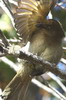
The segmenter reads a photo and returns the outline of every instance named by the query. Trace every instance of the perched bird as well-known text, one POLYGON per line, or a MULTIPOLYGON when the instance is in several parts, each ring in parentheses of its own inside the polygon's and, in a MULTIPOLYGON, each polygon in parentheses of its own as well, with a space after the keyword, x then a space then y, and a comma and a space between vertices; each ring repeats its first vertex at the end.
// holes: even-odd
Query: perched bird
POLYGON ((49 12, 52 8, 54 5, 56 0, 23 0, 19 1, 18 5, 19 5, 17 9, 16 8, 16 13, 14 14, 16 26, 17 29, 19 34, 20 34, 23 39, 23 41, 26 45, 27 41, 30 41, 30 44, 29 51, 33 53, 33 54, 37 54, 37 55, 42 57, 43 59, 51 62, 57 64, 59 61, 62 55, 62 40, 64 36, 64 32, 61 24, 59 24, 61 23, 57 21, 52 19, 48 19, 46 18, 49 12))
MULTIPOLYGON (((52 8, 54 5, 53 1, 51 0, 19 0, 18 5, 18 7, 16 9, 16 13, 14 15, 15 25, 18 32, 21 36, 23 39, 22 43, 23 41, 25 44, 25 46, 27 42, 30 41, 29 53, 30 52, 34 54, 36 54, 41 57, 45 60, 49 61, 49 62, 57 64, 59 61, 62 55, 62 40, 65 35, 64 36, 64 32, 61 23, 53 19, 48 19, 46 18, 49 12, 52 8)), ((33 75, 36 76, 34 75, 39 75, 44 72, 41 70, 41 66, 33 64, 31 64, 31 63, 27 61, 23 61, 23 66, 22 70, 19 71, 14 78, 5 89, 2 96, 4 99, 5 100, 23 100, 24 92, 26 89, 26 88, 33 76, 33 75), (26 73, 23 75, 24 70, 26 73), (31 69, 29 71, 29 69, 31 65, 31 69), (26 69, 27 71, 27 72, 25 71, 26 69), (34 71, 33 69, 34 67, 34 71)))

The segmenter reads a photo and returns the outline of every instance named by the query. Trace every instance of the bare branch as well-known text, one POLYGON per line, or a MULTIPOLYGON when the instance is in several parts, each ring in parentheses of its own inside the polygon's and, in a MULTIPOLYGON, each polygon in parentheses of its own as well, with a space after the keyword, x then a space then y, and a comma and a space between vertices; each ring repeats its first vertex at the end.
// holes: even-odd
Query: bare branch
POLYGON ((6 0, 2 0, 5 6, 9 11, 12 17, 13 17, 13 14, 9 7, 5 1, 6 0))
POLYGON ((16 1, 12 0, 10 0, 8 1, 16 6, 18 5, 16 1))
POLYGON ((0 31, 0 39, 1 37, 3 44, 4 42, 5 47, 9 46, 9 44, 5 36, 1 30, 0 31))
POLYGON ((61 62, 66 65, 66 59, 62 58, 61 57, 61 62))
POLYGON ((14 21, 13 14, 8 6, 5 2, 5 0, 1 0, 0 3, 1 8, 2 8, 9 17, 10 18, 13 25, 14 28, 15 23, 14 25, 14 21))
POLYGON ((39 64, 40 65, 39 69, 36 70, 42 70, 42 72, 51 72, 60 77, 61 78, 66 80, 66 74, 64 73, 59 69, 58 70, 57 66, 54 64, 49 63, 51 62, 45 61, 40 57, 36 57, 38 56, 32 54, 32 53, 29 52, 19 51, 21 49, 19 48, 18 52, 17 52, 13 50, 14 52, 13 53, 11 52, 10 54, 8 49, 5 54, 9 55, 20 58, 21 59, 22 59, 32 62, 30 63, 39 64))
POLYGON ((21 68, 18 66, 13 62, 6 57, 1 57, 0 60, 9 65, 10 69, 11 68, 16 72, 21 68))
POLYGON ((20 51, 20 53, 18 55, 19 58, 27 60, 31 62, 32 63, 42 65, 41 69, 45 71, 43 72, 49 72, 49 71, 53 73, 61 78, 66 80, 66 74, 62 72, 62 71, 57 68, 58 67, 54 65, 56 64, 51 64, 50 62, 46 61, 45 61, 41 58, 36 56, 36 55, 31 54, 33 53, 26 53, 22 51, 20 51))
POLYGON ((62 98, 62 100, 66 100, 66 97, 65 97, 59 92, 51 86, 48 84, 43 84, 37 80, 36 79, 32 79, 32 83, 33 83, 44 90, 45 90, 50 93, 54 95, 56 97, 61 100, 62 98), (47 85, 48 85, 48 86, 47 87, 47 85))
MULTIPOLYGON (((19 43, 22 42, 18 39, 7 39, 7 42, 10 43, 19 43)), ((1 46, 5 45, 2 43, 2 39, 0 39, 0 45, 3 45, 1 46)))
POLYGON ((66 8, 61 5, 65 3, 66 3, 66 0, 65 2, 57 3, 56 2, 56 6, 60 7, 61 9, 66 11, 66 8))
POLYGON ((61 88, 62 88, 64 92, 66 92, 66 88, 59 78, 55 75, 53 73, 49 72, 50 73, 47 73, 54 81, 58 83, 61 88))

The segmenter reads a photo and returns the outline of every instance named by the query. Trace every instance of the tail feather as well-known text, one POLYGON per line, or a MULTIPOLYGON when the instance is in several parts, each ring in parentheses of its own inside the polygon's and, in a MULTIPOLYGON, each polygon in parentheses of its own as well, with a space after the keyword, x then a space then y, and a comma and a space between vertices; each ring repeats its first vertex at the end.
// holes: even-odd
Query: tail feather
POLYGON ((21 76, 22 72, 18 73, 16 75, 12 80, 6 87, 3 92, 2 95, 3 100, 25 100, 25 98, 26 90, 32 78, 33 77, 30 77, 27 73, 21 76))

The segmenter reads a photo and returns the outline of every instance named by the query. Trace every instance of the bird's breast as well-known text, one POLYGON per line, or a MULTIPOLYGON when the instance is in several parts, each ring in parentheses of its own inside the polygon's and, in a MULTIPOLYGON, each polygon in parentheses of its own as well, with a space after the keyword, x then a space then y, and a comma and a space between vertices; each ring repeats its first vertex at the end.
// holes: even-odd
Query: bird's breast
POLYGON ((38 32, 34 34, 31 38, 30 42, 30 46, 29 51, 35 54, 40 54, 40 52, 42 52, 45 48, 45 43, 44 34, 42 32, 38 32))

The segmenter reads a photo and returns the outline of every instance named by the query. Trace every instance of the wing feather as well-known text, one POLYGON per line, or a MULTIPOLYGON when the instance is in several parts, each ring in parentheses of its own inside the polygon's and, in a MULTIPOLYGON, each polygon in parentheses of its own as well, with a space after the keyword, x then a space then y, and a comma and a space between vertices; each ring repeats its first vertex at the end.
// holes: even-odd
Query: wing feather
POLYGON ((32 33, 37 29, 36 25, 38 22, 42 22, 45 18, 46 20, 46 17, 50 9, 50 1, 52 0, 38 0, 40 1, 36 0, 19 0, 18 5, 18 7, 16 9, 16 13, 14 15, 15 25, 16 23, 16 28, 19 34, 20 34, 24 41, 26 43, 29 39, 32 33))

